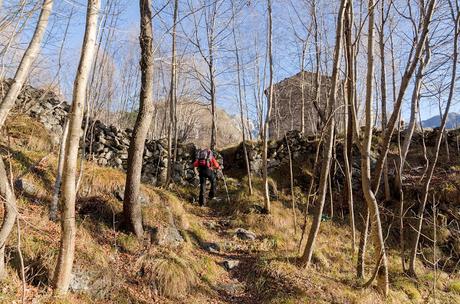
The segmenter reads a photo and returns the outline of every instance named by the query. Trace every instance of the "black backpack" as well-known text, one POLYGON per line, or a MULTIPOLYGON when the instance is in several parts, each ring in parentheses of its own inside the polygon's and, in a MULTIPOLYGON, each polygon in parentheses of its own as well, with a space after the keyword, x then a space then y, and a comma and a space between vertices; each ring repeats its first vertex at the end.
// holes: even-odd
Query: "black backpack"
POLYGON ((205 167, 210 168, 211 166, 211 160, 213 156, 213 154, 211 150, 204 149, 197 152, 198 167, 205 167))

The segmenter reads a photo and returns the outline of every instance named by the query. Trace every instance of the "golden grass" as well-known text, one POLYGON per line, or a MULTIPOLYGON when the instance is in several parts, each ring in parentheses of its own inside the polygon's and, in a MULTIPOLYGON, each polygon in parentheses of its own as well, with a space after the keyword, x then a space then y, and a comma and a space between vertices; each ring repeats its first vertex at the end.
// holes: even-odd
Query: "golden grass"
POLYGON ((190 292, 191 288, 197 284, 197 277, 192 264, 186 259, 171 251, 167 251, 161 253, 147 254, 141 257, 137 262, 138 268, 143 274, 143 279, 147 282, 154 283, 154 289, 160 295, 168 298, 177 299, 183 298, 190 292))

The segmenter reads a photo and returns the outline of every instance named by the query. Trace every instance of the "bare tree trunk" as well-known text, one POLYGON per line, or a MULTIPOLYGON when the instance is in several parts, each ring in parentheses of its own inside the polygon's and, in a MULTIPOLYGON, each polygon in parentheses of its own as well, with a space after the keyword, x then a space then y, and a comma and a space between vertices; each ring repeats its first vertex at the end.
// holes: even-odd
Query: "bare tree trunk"
POLYGON ((79 144, 82 131, 81 129, 85 96, 93 58, 95 51, 95 44, 97 32, 98 15, 100 4, 100 0, 88 0, 86 23, 86 28, 82 48, 81 56, 74 84, 72 106, 69 115, 69 127, 65 150, 66 154, 64 162, 62 190, 62 203, 61 236, 60 249, 54 277, 54 288, 57 293, 67 293, 70 282, 75 249, 75 238, 76 234, 75 217, 76 183, 76 177, 78 153, 79 144))
MULTIPOLYGON (((31 67, 39 52, 41 43, 44 36, 53 4, 53 0, 44 0, 42 6, 40 14, 34 34, 22 58, 8 91, 0 104, 0 129, 3 127, 7 117, 16 100, 25 81, 30 71, 31 67)), ((4 206, 4 214, 2 224, 0 230, 0 281, 5 275, 5 247, 6 241, 13 228, 17 216, 16 201, 13 189, 11 188, 2 158, 0 156, 0 197, 5 201, 4 206)))
MULTIPOLYGON (((436 152, 428 168, 427 174, 425 179, 421 204, 418 211, 417 217, 416 234, 410 248, 411 250, 408 270, 409 274, 416 277, 415 264, 424 215, 425 207, 428 199, 430 184, 438 159, 440 147, 448 116, 451 104, 455 91, 457 66, 458 62, 458 42, 460 35, 460 14, 457 7, 456 15, 452 12, 453 21, 455 22, 454 27, 453 53, 452 60, 452 72, 449 93, 446 106, 438 132, 435 146, 436 152)), ((451 7, 452 10, 452 3, 450 3, 451 7)))
POLYGON ((173 24, 172 33, 172 49, 171 53, 172 57, 171 62, 171 77, 170 84, 169 101, 170 105, 169 109, 170 113, 170 118, 168 128, 168 158, 167 171, 166 186, 169 185, 172 175, 173 168, 174 164, 172 152, 172 147, 173 133, 175 134, 174 138, 175 144, 174 151, 177 151, 177 126, 176 103, 176 62, 176 30, 178 10, 178 0, 175 0, 174 3, 173 24))
MULTIPOLYGON (((382 133, 384 132, 386 127, 387 121, 387 106, 386 77, 385 73, 386 69, 385 62, 385 23, 386 19, 385 10, 385 1, 381 1, 381 25, 379 39, 380 58, 381 84, 381 117, 382 133)), ((388 202, 390 199, 390 190, 388 176, 388 163, 385 159, 384 168, 384 188, 385 198, 388 202)))
POLYGON ((271 113, 273 101, 273 66, 272 43, 272 9, 271 0, 267 0, 268 16, 268 46, 269 68, 269 92, 267 100, 267 107, 266 116, 263 127, 263 170, 264 192, 264 206, 267 213, 270 213, 270 209, 271 209, 269 192, 268 179, 267 165, 268 149, 268 134, 269 122, 271 117, 271 113))
POLYGON ((49 217, 51 221, 56 221, 57 217, 59 197, 61 187, 65 156, 67 151, 65 150, 67 137, 69 126, 69 122, 68 118, 66 118, 61 139, 59 153, 58 164, 55 183, 54 187, 52 200, 50 206, 50 212, 49 217))
POLYGON ((377 275, 378 287, 383 294, 387 295, 389 286, 388 275, 387 262, 382 228, 378 204, 373 191, 372 191, 370 167, 370 155, 372 135, 372 110, 373 88, 374 64, 374 18, 375 12, 373 0, 368 0, 369 19, 368 24, 368 40, 367 47, 368 53, 366 87, 366 104, 365 111, 366 121, 363 142, 361 149, 361 170, 362 188, 369 212, 371 225, 371 232, 374 238, 375 254, 375 262, 377 270, 377 275))
POLYGON ((346 92, 345 97, 346 105, 344 113, 344 127, 345 135, 343 152, 344 156, 346 187, 345 185, 347 203, 348 203, 350 215, 350 225, 352 229, 352 250, 354 255, 356 248, 356 230, 354 214, 354 208, 352 182, 352 168, 351 164, 353 139, 353 117, 352 113, 354 109, 354 94, 355 90, 354 83, 354 53, 352 43, 353 9, 352 3, 347 3, 345 17, 344 21, 345 43, 346 67, 346 72, 347 74, 345 84, 346 92))
POLYGON ((345 7, 347 3, 347 0, 341 0, 341 2, 338 14, 335 43, 333 67, 331 79, 331 91, 328 102, 328 119, 325 123, 326 133, 323 149, 321 173, 320 174, 319 190, 317 206, 305 249, 300 259, 301 263, 306 266, 309 266, 313 253, 314 245, 320 226, 322 213, 327 193, 328 177, 330 169, 330 165, 332 154, 334 136, 335 113, 334 113, 337 95, 338 79, 338 72, 341 54, 341 49, 343 33, 343 24, 345 7))
POLYGON ((13 191, 10 184, 2 157, 0 157, 0 192, 1 196, 4 201, 4 213, 3 220, 0 231, 0 280, 4 279, 6 275, 5 256, 5 247, 7 239, 13 228, 15 223, 18 211, 16 205, 16 199, 13 191))
POLYGON ((296 209, 296 205, 295 200, 296 202, 294 187, 293 163, 292 155, 289 142, 287 137, 285 133, 285 139, 287 147, 289 159, 290 180, 291 199, 293 216, 294 234, 295 235, 297 235, 297 226, 296 209))
POLYGON ((142 74, 139 111, 133 131, 129 150, 127 175, 125 187, 125 197, 123 207, 124 220, 126 225, 129 230, 135 233, 138 238, 142 238, 143 232, 141 206, 138 199, 140 189, 141 175, 145 142, 147 134, 153 115, 154 106, 153 101, 153 76, 154 72, 153 65, 153 36, 152 23, 151 0, 140 0, 140 17, 141 15, 140 35, 141 57, 140 66, 142 74))
POLYGON ((416 127, 416 123, 419 110, 418 107, 420 97, 420 93, 422 85, 422 81, 424 74, 425 69, 428 64, 430 60, 431 52, 429 47, 428 39, 425 48, 425 57, 421 60, 416 76, 415 83, 411 100, 411 111, 409 123, 408 127, 405 132, 404 140, 401 152, 400 175, 402 173, 412 138, 414 132, 416 127))
MULTIPOLYGON (((444 128, 443 135, 444 143, 446 151, 447 161, 450 162, 450 152, 449 147, 447 134, 447 130, 445 129, 444 128)), ((439 112, 440 118, 442 117, 442 113, 441 102, 439 102, 438 105, 439 112)))
POLYGON ((243 97, 241 83, 241 77, 240 73, 242 68, 240 63, 239 48, 237 41, 236 34, 235 13, 234 4, 232 1, 233 17, 233 26, 232 31, 235 49, 235 55, 237 71, 238 100, 239 104, 240 112, 240 116, 242 131, 242 142, 244 158, 247 172, 249 193, 252 197, 253 193, 251 171, 249 159, 247 150, 246 145, 246 132, 244 115, 243 106, 243 97))

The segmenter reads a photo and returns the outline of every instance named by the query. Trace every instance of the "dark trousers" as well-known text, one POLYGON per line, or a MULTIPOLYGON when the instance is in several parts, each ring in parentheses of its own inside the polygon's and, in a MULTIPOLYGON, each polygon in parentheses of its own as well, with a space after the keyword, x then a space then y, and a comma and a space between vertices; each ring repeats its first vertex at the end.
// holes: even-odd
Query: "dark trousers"
POLYGON ((209 197, 211 200, 214 196, 216 192, 216 176, 214 172, 214 171, 209 168, 200 168, 199 171, 200 188, 199 201, 200 206, 203 206, 205 203, 206 181, 209 179, 209 180, 211 184, 211 188, 209 193, 209 197))

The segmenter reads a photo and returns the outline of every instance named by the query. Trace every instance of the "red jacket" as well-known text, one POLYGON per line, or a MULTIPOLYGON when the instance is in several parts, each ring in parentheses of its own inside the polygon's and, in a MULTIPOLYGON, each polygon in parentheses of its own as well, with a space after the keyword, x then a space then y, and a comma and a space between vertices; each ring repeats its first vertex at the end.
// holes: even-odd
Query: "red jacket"
MULTIPOLYGON (((210 163, 209 166, 211 169, 214 168, 219 170, 220 169, 220 165, 219 164, 213 155, 210 159, 210 163)), ((195 160, 193 165, 194 167, 198 167, 199 165, 199 161, 197 160, 195 160)))

